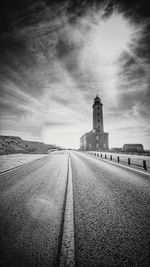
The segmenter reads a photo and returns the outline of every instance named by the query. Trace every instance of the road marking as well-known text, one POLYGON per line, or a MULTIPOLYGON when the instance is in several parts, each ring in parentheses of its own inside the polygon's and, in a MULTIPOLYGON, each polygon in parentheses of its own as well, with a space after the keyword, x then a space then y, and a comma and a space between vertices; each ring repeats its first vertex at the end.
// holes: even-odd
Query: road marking
MULTIPOLYGON (((0 171, 0 176, 4 174, 6 174, 16 169, 22 168, 21 167, 26 165, 34 161, 37 161, 41 159, 41 158, 38 158, 33 160, 32 160, 28 162, 26 162, 22 164, 11 168, 7 170, 5 170, 1 172, 0 171)), ((46 157, 45 155, 44 157, 41 157, 43 158, 46 157)))
POLYGON ((97 159, 102 160, 109 163, 122 167, 132 170, 133 170, 140 173, 150 176, 150 173, 145 172, 131 167, 124 165, 120 163, 115 163, 117 162, 110 161, 106 159, 100 158, 92 155, 92 157, 97 159))
POLYGON ((63 233, 61 249, 60 262, 60 267, 74 267, 75 265, 75 252, 74 233, 74 222, 73 203, 73 195, 72 176, 72 171, 70 159, 69 157, 68 169, 69 167, 68 179, 68 183, 66 201, 66 205, 65 209, 64 222, 63 233))
MULTIPOLYGON (((0 175, 2 175, 10 172, 23 166, 24 165, 28 164, 26 163, 19 165, 7 170, 5 170, 1 172, 0 171, 0 175)), ((30 163, 29 161, 28 163, 30 163)))

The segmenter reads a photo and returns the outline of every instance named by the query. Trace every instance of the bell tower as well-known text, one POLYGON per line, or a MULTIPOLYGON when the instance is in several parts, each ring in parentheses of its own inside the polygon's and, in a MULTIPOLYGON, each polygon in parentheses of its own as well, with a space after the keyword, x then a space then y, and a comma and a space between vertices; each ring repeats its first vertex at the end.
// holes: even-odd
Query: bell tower
POLYGON ((93 109, 93 130, 97 131, 101 133, 105 132, 104 131, 103 124, 103 105, 100 98, 99 99, 98 93, 97 95, 94 99, 94 103, 92 107, 93 109))

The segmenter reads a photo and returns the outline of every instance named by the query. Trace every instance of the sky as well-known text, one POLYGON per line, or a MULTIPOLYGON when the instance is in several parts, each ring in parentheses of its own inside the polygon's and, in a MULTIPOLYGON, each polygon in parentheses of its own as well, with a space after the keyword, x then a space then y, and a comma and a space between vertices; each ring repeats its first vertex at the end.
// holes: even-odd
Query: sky
POLYGON ((145 149, 150 149, 150 38, 149 34, 150 28, 150 8, 148 0, 124 0, 100 1, 72 0, 64 1, 32 0, 2 0, 0 6, 0 110, 0 134, 19 136, 26 140, 34 140, 71 148, 78 148, 80 143, 80 136, 92 129, 92 104, 97 92, 103 101, 104 125, 104 130, 109 133, 109 147, 121 147, 126 143, 142 143, 145 149))

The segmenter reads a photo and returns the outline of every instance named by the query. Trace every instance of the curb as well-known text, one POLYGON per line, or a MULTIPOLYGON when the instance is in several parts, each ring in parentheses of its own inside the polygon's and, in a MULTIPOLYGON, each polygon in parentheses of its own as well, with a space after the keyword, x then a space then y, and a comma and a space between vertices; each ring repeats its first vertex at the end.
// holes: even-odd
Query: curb
POLYGON ((150 176, 149 168, 147 171, 145 171, 140 169, 135 166, 130 166, 120 163, 112 161, 111 160, 99 157, 96 156, 91 154, 87 154, 87 155, 91 155, 89 156, 98 160, 104 161, 108 163, 116 165, 116 166, 125 168, 136 172, 144 174, 148 176, 150 176))

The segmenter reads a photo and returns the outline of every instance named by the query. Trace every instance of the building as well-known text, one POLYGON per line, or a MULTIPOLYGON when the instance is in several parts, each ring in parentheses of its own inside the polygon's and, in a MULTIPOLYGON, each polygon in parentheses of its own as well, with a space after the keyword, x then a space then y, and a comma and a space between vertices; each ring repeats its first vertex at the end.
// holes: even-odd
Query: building
POLYGON ((128 152, 143 152, 144 150, 143 145, 141 144, 124 144, 123 147, 123 151, 128 152))
POLYGON ((105 133, 104 131, 103 118, 103 105, 100 98, 99 99, 98 95, 94 98, 94 102, 92 107, 93 109, 93 129, 89 132, 85 133, 84 135, 80 137, 80 149, 82 150, 101 151, 106 151, 109 149, 108 142, 108 133, 105 133))
POLYGON ((121 147, 114 147, 110 149, 110 152, 117 153, 123 152, 123 148, 121 147))

